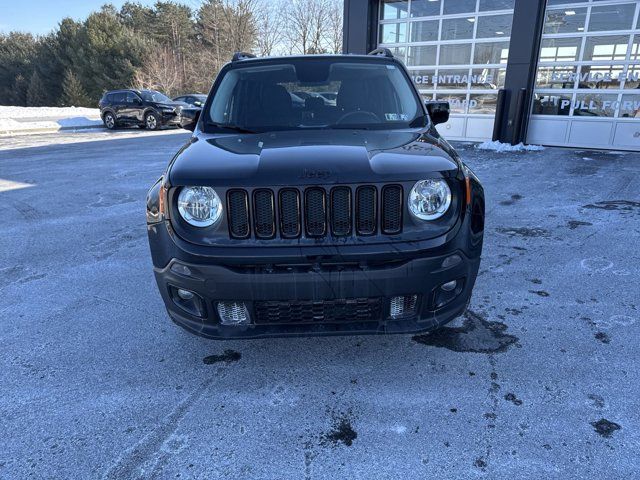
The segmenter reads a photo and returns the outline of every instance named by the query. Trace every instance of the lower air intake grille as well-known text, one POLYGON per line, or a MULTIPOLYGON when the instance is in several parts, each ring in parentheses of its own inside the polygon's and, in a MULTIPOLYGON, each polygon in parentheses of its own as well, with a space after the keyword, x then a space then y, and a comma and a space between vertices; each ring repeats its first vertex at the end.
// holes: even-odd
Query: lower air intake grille
POLYGON ((255 320, 256 324, 278 324, 317 323, 335 323, 365 321, 375 321, 381 318, 382 312, 382 298, 354 298, 352 299, 345 299, 314 301, 262 301, 254 302, 255 320))

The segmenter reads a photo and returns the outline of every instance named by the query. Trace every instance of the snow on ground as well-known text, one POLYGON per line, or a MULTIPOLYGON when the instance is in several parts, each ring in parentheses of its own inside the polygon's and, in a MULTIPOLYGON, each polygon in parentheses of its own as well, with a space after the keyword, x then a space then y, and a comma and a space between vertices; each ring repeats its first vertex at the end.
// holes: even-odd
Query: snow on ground
POLYGON ((0 106, 0 119, 10 118, 14 119, 35 118, 66 118, 82 116, 90 118, 100 118, 100 113, 98 108, 70 107, 30 107, 8 106, 0 106))
POLYGON ((70 129, 102 126, 99 109, 95 108, 71 107, 30 107, 0 106, 0 134, 13 134, 22 132, 45 131, 54 131, 62 129, 70 129))
POLYGON ((525 145, 521 143, 514 145, 498 142, 500 141, 487 141, 477 145, 476 148, 480 150, 484 150, 495 151, 500 153, 507 152, 537 151, 545 150, 545 147, 537 145, 525 145))

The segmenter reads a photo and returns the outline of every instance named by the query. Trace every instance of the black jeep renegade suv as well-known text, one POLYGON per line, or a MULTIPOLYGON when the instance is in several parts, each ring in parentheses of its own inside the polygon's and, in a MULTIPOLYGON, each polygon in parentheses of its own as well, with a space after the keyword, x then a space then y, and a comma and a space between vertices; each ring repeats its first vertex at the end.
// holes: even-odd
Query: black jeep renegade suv
POLYGON ((147 196, 148 233, 157 284, 171 318, 190 332, 213 338, 251 338, 289 335, 421 332, 438 327, 463 313, 469 301, 479 267, 484 227, 484 192, 478 180, 434 126, 449 119, 448 103, 422 102, 403 65, 384 49, 366 55, 258 58, 240 53, 220 71, 203 109, 183 109, 183 126, 195 133, 175 156, 147 196), (335 102, 325 102, 316 92, 335 92, 335 102), (297 91, 310 93, 303 101, 297 91))
POLYGON ((151 90, 133 90, 125 89, 105 92, 99 103, 101 117, 105 126, 111 130, 121 126, 127 126, 136 125, 150 130, 154 130, 166 125, 179 125, 181 120, 180 113, 182 108, 190 106, 183 102, 176 102, 159 92, 151 90))

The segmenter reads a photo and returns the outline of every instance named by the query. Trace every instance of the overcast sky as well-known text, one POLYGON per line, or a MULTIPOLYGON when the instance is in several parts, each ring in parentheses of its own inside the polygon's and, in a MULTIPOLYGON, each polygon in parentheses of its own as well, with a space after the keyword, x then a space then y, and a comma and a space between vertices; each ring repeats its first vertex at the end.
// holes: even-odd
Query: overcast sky
MULTIPOLYGON (((127 1, 125 0, 5 0, 0 0, 0 32, 7 33, 14 30, 30 32, 34 34, 46 34, 53 30, 64 17, 71 17, 79 21, 86 18, 89 13, 98 9, 105 3, 110 3, 118 8, 127 1)), ((185 0, 178 2, 194 6, 200 3, 195 0, 185 0)), ((147 5, 155 4, 155 0, 135 0, 139 3, 147 5)))

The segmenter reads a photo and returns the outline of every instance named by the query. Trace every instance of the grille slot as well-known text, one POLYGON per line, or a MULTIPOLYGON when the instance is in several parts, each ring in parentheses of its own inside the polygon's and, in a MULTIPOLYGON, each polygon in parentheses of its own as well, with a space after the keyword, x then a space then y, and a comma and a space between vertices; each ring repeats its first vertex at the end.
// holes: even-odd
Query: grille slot
POLYGON ((326 235, 326 201, 324 188, 310 188, 305 191, 305 224, 307 235, 311 237, 318 237, 326 235))
POLYGON ((377 192, 375 186, 364 186, 358 188, 356 192, 356 227, 358 235, 374 235, 377 229, 377 192))
POLYGON ((327 323, 340 323, 379 320, 382 314, 382 298, 358 298, 314 301, 260 301, 254 302, 255 320, 256 324, 275 324, 314 323, 318 322, 327 323))
POLYGON ((284 189, 279 192, 280 212, 280 227, 282 238, 296 238, 300 236, 301 232, 300 207, 300 199, 299 192, 294 189, 284 189))
POLYGON ((382 231, 386 234, 396 234, 400 232, 402 228, 402 187, 399 185, 389 185, 382 188, 382 231))
POLYGON ((331 226, 333 234, 337 236, 347 236, 351 234, 352 217, 351 210, 351 189, 348 187, 334 187, 331 192, 331 226))
POLYGON ((254 213, 253 211, 254 227, 256 238, 267 239, 275 237, 275 212, 274 197, 272 191, 267 189, 260 189, 254 191, 253 195, 254 199, 254 213))
POLYGON ((233 238, 240 239, 248 238, 250 234, 248 196, 246 191, 242 190, 230 190, 227 195, 228 219, 230 236, 233 238))

